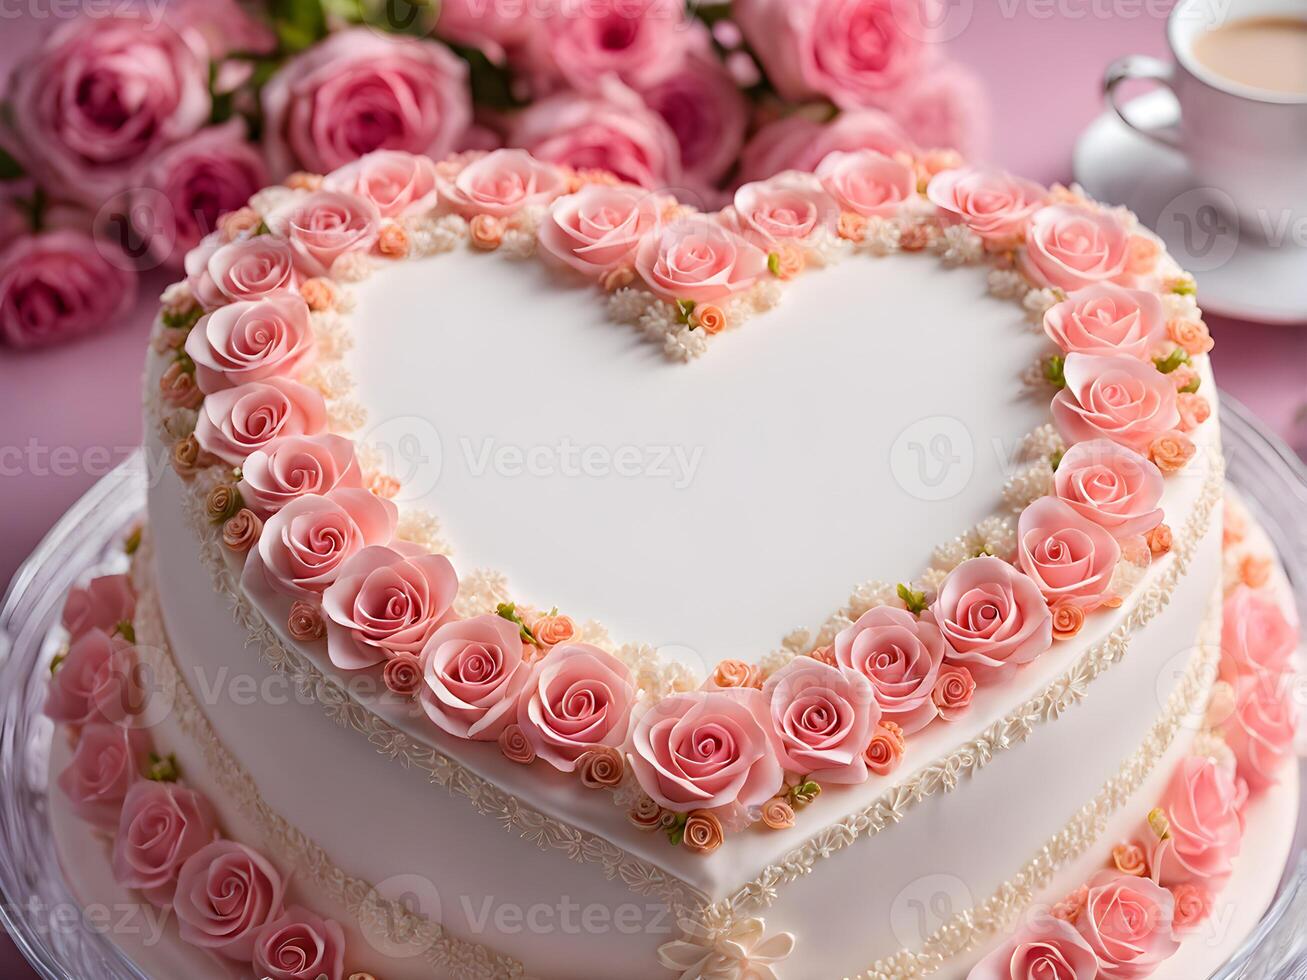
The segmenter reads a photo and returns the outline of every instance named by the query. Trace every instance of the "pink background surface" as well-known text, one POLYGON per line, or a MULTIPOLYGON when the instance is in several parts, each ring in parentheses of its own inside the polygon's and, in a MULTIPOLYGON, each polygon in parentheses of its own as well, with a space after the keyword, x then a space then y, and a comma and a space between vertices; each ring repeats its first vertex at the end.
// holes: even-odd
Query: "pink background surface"
MULTIPOLYGON (((70 346, 33 354, 0 353, 0 582, 5 582, 65 509, 99 477, 128 454, 141 438, 139 378, 146 338, 162 279, 146 278, 134 314, 103 335, 70 346)), ((951 44, 952 53, 975 68, 985 80, 995 111, 991 159, 1006 167, 1044 182, 1069 181, 1074 140, 1100 110, 1099 82, 1106 63, 1125 53, 1164 54, 1163 6, 1155 0, 951 0, 949 24, 963 25, 951 44)), ((1307 427, 1294 419, 1307 398, 1307 328, 1273 327, 1209 317, 1218 345, 1214 356, 1220 385, 1245 403, 1302 452, 1307 445, 1307 427)), ((0 20, 0 76, 28 45, 55 25, 47 16, 0 20)), ((0 975, 15 980, 32 976, 12 947, 0 938, 0 975)), ((49 4, 32 4, 32 10, 49 10, 49 4)))

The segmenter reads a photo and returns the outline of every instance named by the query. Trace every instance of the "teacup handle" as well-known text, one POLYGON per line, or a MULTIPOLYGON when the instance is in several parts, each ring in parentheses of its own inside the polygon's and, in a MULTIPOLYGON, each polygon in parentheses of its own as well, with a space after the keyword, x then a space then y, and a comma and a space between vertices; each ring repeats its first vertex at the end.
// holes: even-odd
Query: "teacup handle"
POLYGON ((1132 55, 1118 59, 1110 64, 1106 71, 1104 81, 1104 95, 1118 116, 1125 125, 1144 136, 1172 149, 1180 149, 1179 121, 1160 126, 1146 127, 1137 124, 1130 118, 1119 99, 1119 87, 1128 80, 1147 80, 1156 82, 1173 91, 1174 68, 1171 64, 1149 56, 1132 55))

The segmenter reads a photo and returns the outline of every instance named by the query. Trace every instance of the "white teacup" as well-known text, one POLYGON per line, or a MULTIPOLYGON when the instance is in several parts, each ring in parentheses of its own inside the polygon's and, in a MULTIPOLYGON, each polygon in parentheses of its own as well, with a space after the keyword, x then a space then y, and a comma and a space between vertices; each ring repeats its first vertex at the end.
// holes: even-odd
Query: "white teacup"
POLYGON ((1212 199, 1232 202, 1243 231, 1271 239, 1291 223, 1307 221, 1307 93, 1282 94, 1248 86, 1214 73, 1195 57, 1195 41, 1210 30, 1246 18, 1307 17, 1307 7, 1302 0, 1179 0, 1168 21, 1168 40, 1174 63, 1139 55, 1121 58, 1108 67, 1104 83, 1106 97, 1126 126, 1185 155, 1196 181, 1219 191, 1212 199), (1149 79, 1170 88, 1179 104, 1179 115, 1169 124, 1150 128, 1134 123, 1119 98, 1119 87, 1129 79, 1149 79))

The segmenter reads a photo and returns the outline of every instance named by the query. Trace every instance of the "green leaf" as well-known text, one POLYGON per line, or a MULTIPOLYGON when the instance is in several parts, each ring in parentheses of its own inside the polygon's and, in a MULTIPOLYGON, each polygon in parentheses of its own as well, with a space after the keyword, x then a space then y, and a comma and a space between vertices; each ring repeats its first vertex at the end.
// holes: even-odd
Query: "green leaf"
POLYGON ((797 809, 801 809, 815 800, 822 793, 822 788, 815 780, 806 779, 790 790, 789 795, 792 806, 797 809))
POLYGON ((689 817, 685 814, 676 814, 675 822, 665 830, 670 842, 675 846, 679 846, 682 842, 684 837, 684 829, 689 817))
POLYGON ((906 584, 900 583, 897 587, 897 594, 904 603, 909 611, 918 616, 925 610, 927 605, 925 593, 920 591, 914 591, 906 584))
POLYGON ((1176 347, 1170 354, 1163 358, 1154 358, 1154 364, 1161 373, 1170 374, 1181 366, 1191 364, 1191 359, 1188 353, 1181 347, 1176 347))
POLYGON ((770 273, 774 276, 780 277, 780 254, 776 252, 769 252, 767 258, 767 266, 770 273))
POLYGON ((1196 393, 1199 389, 1201 383, 1201 379, 1199 376, 1195 375, 1191 381, 1178 390, 1181 393, 1196 393))
POLYGON ((161 318, 164 325, 169 328, 189 330, 200 318, 203 314, 202 308, 196 305, 182 312, 164 312, 161 318))
POLYGON ((112 634, 120 636, 129 643, 136 643, 136 636, 133 623, 128 620, 123 620, 116 624, 112 630, 112 634))
POLYGON ((0 145, 0 181, 10 181, 17 180, 25 176, 25 171, 19 162, 0 145))
POLYGON ((1047 381, 1059 391, 1067 386, 1064 372, 1065 360, 1062 355, 1052 355, 1044 364, 1044 375, 1047 381))
POLYGON ((269 9, 282 53, 293 54, 307 49, 327 34, 326 16, 320 0, 270 0, 269 9))
POLYGON ((677 310, 678 319, 683 323, 690 323, 693 312, 696 306, 696 302, 689 299, 676 299, 675 303, 677 310))
POLYGON ((174 755, 161 756, 151 751, 148 757, 149 764, 146 769, 144 774, 147 779, 160 782, 176 782, 180 777, 180 770, 174 755))
POLYGON ((1050 454, 1049 459, 1051 467, 1055 473, 1065 456, 1065 450, 1057 450, 1050 454))
POLYGON ((496 614, 518 626, 522 640, 536 646, 540 645, 525 624, 515 607, 515 603, 509 602, 499 604, 496 608, 496 614))
POLYGON ((65 648, 59 652, 52 658, 49 669, 52 676, 57 672, 59 668, 66 659, 69 651, 65 648))
POLYGON ((130 533, 124 541, 123 547, 126 554, 130 556, 135 554, 139 548, 142 541, 143 532, 142 527, 138 525, 130 533))
POLYGON ((1172 293, 1179 295, 1196 295, 1197 291, 1197 286, 1195 281, 1191 278, 1185 278, 1176 282, 1172 287, 1172 293))

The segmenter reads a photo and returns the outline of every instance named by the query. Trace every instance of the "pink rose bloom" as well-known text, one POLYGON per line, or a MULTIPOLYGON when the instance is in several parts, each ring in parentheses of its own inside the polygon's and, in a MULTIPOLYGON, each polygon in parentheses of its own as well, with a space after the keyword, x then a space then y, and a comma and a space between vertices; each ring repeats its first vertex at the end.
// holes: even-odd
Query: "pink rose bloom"
POLYGON ((199 130, 209 118, 208 61, 199 33, 162 23, 147 28, 144 18, 125 13, 118 16, 82 17, 54 27, 31 57, 11 72, 9 98, 17 130, 23 134, 23 155, 29 169, 63 194, 95 207, 132 183, 144 163, 151 160, 165 147, 199 130))
POLYGON ((538 93, 564 88, 591 92, 612 76, 635 88, 652 85, 679 70, 686 48, 688 31, 684 21, 684 6, 677 0, 646 0, 633 4, 624 0, 589 0, 585 3, 560 3, 550 6, 542 24, 526 33, 526 69, 538 93))
POLYGON ((335 920, 325 920, 299 906, 291 906, 286 912, 266 924, 256 936, 252 964, 256 975, 267 980, 343 980, 345 940, 341 926, 335 920))
POLYGON ((146 241, 153 257, 171 266, 180 266, 184 255, 197 246, 204 237, 215 230, 220 216, 244 206, 252 194, 269 183, 261 155, 246 139, 244 125, 236 119, 225 124, 209 128, 161 152, 146 169, 140 187, 132 191, 130 213, 136 232, 146 241))
POLYGON ((1298 646, 1298 629, 1286 616, 1281 603, 1271 595, 1240 585, 1224 601, 1221 646, 1222 657, 1221 676, 1233 683, 1240 678, 1276 679, 1291 670, 1291 660, 1298 646))
POLYGON ((1052 618, 1047 605, 1035 582, 1008 563, 992 556, 980 556, 961 563, 945 579, 931 610, 950 649, 946 654, 947 662, 964 665, 981 684, 997 681, 1013 672, 1017 666, 1032 662, 1052 645, 1052 618))
POLYGON ((305 276, 330 276, 333 262, 344 254, 369 251, 379 238, 381 217, 376 205, 364 198, 338 191, 321 190, 294 201, 268 216, 267 222, 272 231, 287 240, 294 254, 297 266, 305 276))
POLYGON ((578 760, 584 753, 598 746, 619 747, 627 737, 636 688, 626 665, 599 648, 584 643, 567 643, 554 646, 539 663, 519 702, 517 722, 536 756, 563 772, 574 772, 578 760))
POLYGON ((754 688, 672 694, 652 705, 635 721, 627 756, 640 786, 652 799, 670 811, 682 813, 698 809, 761 806, 781 788, 784 776, 764 695, 754 688))
POLYGON ((902 83, 925 70, 934 59, 934 31, 927 21, 924 5, 917 0, 740 0, 732 7, 734 17, 777 91, 789 102, 801 102, 820 94, 846 109, 866 106, 889 107, 902 83))
POLYGON ((316 435, 326 427, 326 410, 324 400, 318 392, 296 382, 277 377, 262 380, 215 392, 204 399, 195 432, 196 438, 202 449, 235 466, 239 466, 249 454, 266 447, 279 436, 316 435))
POLYGON ((691 300, 697 303, 718 301, 747 290, 767 271, 767 254, 740 235, 703 216, 683 218, 655 230, 644 237, 636 253, 635 266, 637 272, 652 291, 668 301, 691 300))
POLYGON ((272 441, 246 458, 241 468, 242 477, 238 488, 245 505, 265 517, 279 510, 294 499, 310 494, 325 495, 338 488, 362 487, 362 477, 352 440, 333 434, 325 433, 313 436, 287 436, 272 441))
POLYGON ((1107 212, 1069 204, 1054 204, 1036 211, 1027 226, 1025 247, 1017 252, 1018 265, 1023 274, 1038 286, 1061 288, 1068 292, 1101 282, 1115 280, 1125 273, 1130 236, 1118 218, 1107 212))
POLYGON ((1174 901, 1170 892, 1146 878, 1122 875, 1112 871, 1101 871, 1090 880, 1085 907, 1075 925, 1099 960, 1099 976, 1104 980, 1138 980, 1151 974, 1159 964, 1175 953, 1179 945, 1172 928, 1174 901))
POLYGON ((459 738, 494 741, 509 723, 516 721, 518 701, 532 676, 532 669, 523 656, 523 642, 517 625, 497 615, 487 614, 468 619, 449 622, 439 628, 428 641, 421 655, 424 666, 424 686, 420 693, 420 700, 429 718, 440 729, 459 738))
POLYGON ((327 620, 328 653, 333 664, 348 671, 366 668, 401 653, 418 655, 436 628, 452 616, 451 608, 458 591, 458 580, 450 561, 442 555, 422 554, 409 556, 386 546, 373 546, 356 553, 343 564, 336 579, 323 595, 323 612, 327 620))
POLYGON ((789 172, 762 181, 744 184, 735 192, 732 209, 723 214, 724 222, 760 248, 771 249, 786 241, 802 239, 820 230, 834 233, 839 214, 839 207, 834 198, 825 191, 817 178, 808 174, 789 172))
POLYGON ((454 43, 479 50, 493 63, 502 66, 510 52, 514 52, 524 44, 536 22, 530 15, 530 7, 519 0, 441 0, 435 30, 437 35, 454 43))
POLYGON ((927 197, 952 221, 964 224, 989 244, 1000 246, 1014 244, 1021 236, 1030 217, 1043 206, 1047 191, 1040 185, 997 169, 968 167, 963 169, 943 171, 932 178, 927 188, 927 197))
POLYGON ((1171 887, 1196 879, 1212 882, 1218 888, 1228 879, 1240 850, 1244 827, 1242 809, 1249 789, 1243 780, 1237 780, 1233 772, 1210 758, 1192 755, 1185 759, 1174 774, 1160 805, 1166 813, 1172 838, 1158 845, 1154 852, 1157 865, 1153 874, 1163 886, 1171 887))
POLYGON ((1099 283, 1076 291, 1045 313, 1044 328, 1049 337, 1065 352, 1107 356, 1122 355, 1148 361, 1160 342, 1166 339, 1166 314, 1160 298, 1153 292, 1129 289, 1106 283, 1099 283))
POLYGON ((538 160, 571 167, 607 171, 628 182, 650 188, 675 184, 680 178, 680 153, 674 134, 661 117, 647 107, 634 93, 614 81, 603 85, 597 94, 562 92, 539 101, 522 111, 510 130, 507 143, 525 148, 538 160))
POLYGON ((906 610, 888 606, 878 606, 867 611, 851 626, 844 629, 836 636, 834 652, 838 666, 852 669, 866 677, 871 683, 883 720, 897 723, 906 735, 923 729, 936 717, 938 710, 932 699, 932 692, 947 649, 944 638, 931 613, 926 612, 919 618, 906 610))
POLYGON ((1278 783, 1283 768, 1293 753, 1297 709, 1291 696, 1291 686, 1282 679, 1262 677, 1244 679, 1240 682, 1235 711, 1222 728, 1225 738, 1236 758, 1238 777, 1245 782, 1252 793, 1259 794, 1278 783))
POLYGON ((958 62, 946 62, 912 78, 894 92, 887 106, 890 112, 916 143, 929 148, 951 148, 970 158, 985 157, 991 129, 990 113, 983 82, 970 70, 958 62))
POLYGON ((85 588, 75 587, 69 591, 63 608, 61 622, 74 642, 92 629, 110 632, 123 621, 130 622, 134 617, 136 599, 129 576, 124 574, 102 576, 92 579, 85 588))
POLYGON ((187 859, 217 838, 216 815, 208 800, 195 791, 176 784, 139 779, 127 790, 113 846, 112 865, 115 881, 125 887, 140 891, 151 904, 159 908, 170 908, 175 891, 178 872, 187 859))
POLYGON ((82 728, 72 759, 57 779, 57 783, 72 805, 74 811, 80 819, 106 829, 117 826, 128 789, 138 777, 140 761, 149 747, 148 738, 142 731, 104 722, 95 722, 82 728))
POLYGON ((815 171, 828 154, 839 151, 873 150, 891 158, 899 152, 916 153, 916 146, 895 120, 886 113, 874 108, 840 113, 830 122, 820 123, 800 113, 796 113, 763 126, 743 149, 740 162, 740 179, 746 181, 761 180, 786 170, 815 171))
POLYGON ((108 670, 116 653, 126 644, 121 638, 109 635, 103 628, 92 627, 73 641, 67 654, 55 671, 46 694, 43 713, 56 722, 71 725, 80 725, 103 718, 100 708, 105 694, 103 688, 108 670))
POLYGON ((231 302, 255 300, 279 292, 296 290, 299 279, 295 266, 295 254, 286 240, 264 234, 224 243, 218 234, 213 234, 185 256, 184 263, 188 284, 193 295, 204 309, 212 310, 231 302))
POLYGON ((660 199, 649 192, 634 187, 587 184, 574 194, 559 198, 554 202, 539 228, 539 244, 546 253, 584 274, 596 278, 605 272, 632 261, 640 240, 658 224, 660 199))
POLYGON ((1088 943, 1072 925, 1059 919, 1048 917, 1038 920, 1025 928, 1013 939, 1001 945, 977 964, 967 976, 967 980, 1094 980, 1098 975, 1098 959, 1088 943))
POLYGON ((1180 421, 1175 388, 1171 381, 1151 363, 1124 356, 1106 357, 1073 353, 1066 356, 1064 364, 1065 387, 1054 397, 1051 410, 1056 427, 1068 444, 1103 438, 1143 453, 1156 437, 1176 427, 1180 421))
POLYGON ((173 906, 179 921, 180 936, 187 943, 239 962, 250 962, 254 955, 257 938, 264 927, 283 913, 284 884, 280 874, 266 858, 249 848, 229 840, 216 840, 191 855, 180 868, 173 906))
POLYGON ((807 776, 821 783, 853 784, 863 782, 869 777, 864 753, 882 715, 871 685, 865 676, 852 668, 831 666, 809 657, 797 657, 767 680, 762 692, 768 707, 771 722, 780 744, 779 753, 782 766, 789 772, 807 776))
POLYGON ((869 217, 892 218, 898 214, 904 202, 914 198, 916 193, 916 176, 908 164, 873 150, 861 150, 853 152, 837 151, 827 155, 816 171, 826 192, 836 200, 841 210, 869 217))
POLYGON ((425 214, 433 209, 437 202, 437 179, 435 163, 430 157, 396 150, 377 150, 341 167, 325 177, 324 186, 328 189, 351 194, 371 202, 385 218, 398 219, 425 214))
POLYGON ((1132 450, 1106 439, 1095 439, 1073 445, 1063 456, 1055 473, 1054 485, 1056 495, 1083 517, 1107 529, 1120 541, 1147 533, 1160 524, 1164 515, 1159 506, 1164 490, 1164 478, 1155 464, 1132 450))
POLYGON ((136 296, 136 280, 129 258, 110 242, 97 242, 81 231, 65 230, 18 238, 0 253, 0 343, 15 349, 31 349, 56 344, 106 329, 131 309, 136 296))
POLYGON ((1050 606, 1058 602, 1072 603, 1088 611, 1098 607, 1107 595, 1121 551, 1120 545, 1110 532, 1082 516, 1068 504, 1058 498, 1045 496, 1035 501, 1022 512, 1018 522, 1018 554, 1020 567, 1034 582, 1050 606))
POLYGON ((307 304, 296 292, 272 293, 259 300, 235 302, 204 315, 186 337, 185 352, 195 362, 197 386, 206 394, 273 377, 296 378, 303 374, 315 359, 315 342, 307 304))
POLYGON ((242 584, 247 588, 267 587, 278 593, 299 599, 317 599, 336 580, 349 558, 369 547, 391 543, 398 518, 398 510, 392 502, 363 489, 339 488, 322 496, 306 495, 289 502, 266 522, 255 549, 250 551, 243 571, 242 584))
POLYGON ((325 174, 377 149, 402 150, 440 159, 452 152, 472 120, 466 63, 434 41, 378 33, 364 26, 336 32, 290 60, 263 88, 261 97, 266 121, 265 147, 274 174, 283 175, 298 168, 325 174))
POLYGON ((538 161, 522 149, 498 149, 464 166, 453 179, 440 178, 440 193, 443 200, 459 213, 467 217, 483 214, 506 219, 529 207, 543 207, 567 190, 564 177, 557 167, 538 161))

